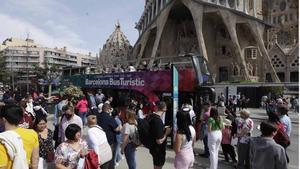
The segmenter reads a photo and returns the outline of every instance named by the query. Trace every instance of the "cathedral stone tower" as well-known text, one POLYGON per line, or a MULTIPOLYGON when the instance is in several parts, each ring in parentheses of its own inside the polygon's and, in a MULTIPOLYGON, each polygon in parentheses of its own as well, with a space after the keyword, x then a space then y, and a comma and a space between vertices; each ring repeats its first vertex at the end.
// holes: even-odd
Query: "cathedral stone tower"
POLYGON ((122 64, 122 62, 126 61, 130 55, 132 51, 132 47, 129 42, 127 38, 121 30, 121 26, 120 26, 119 22, 116 23, 114 32, 110 35, 106 42, 103 46, 102 51, 100 48, 99 55, 99 63, 101 68, 110 68, 114 66, 112 65, 122 64))
POLYGON ((137 23, 136 28, 140 35, 134 47, 133 54, 131 60, 136 60, 136 66, 145 61, 150 69, 155 63, 162 65, 169 63, 183 63, 181 56, 185 53, 195 53, 201 55, 207 60, 209 68, 215 82, 237 82, 246 81, 262 82, 269 81, 278 82, 279 80, 265 45, 266 31, 271 25, 264 21, 263 4, 263 0, 146 0, 143 14, 137 23))
POLYGON ((265 0, 264 5, 265 13, 264 20, 273 26, 267 31, 267 42, 268 52, 272 62, 274 68, 281 82, 299 82, 299 43, 298 34, 299 16, 298 12, 299 6, 299 0, 265 0))

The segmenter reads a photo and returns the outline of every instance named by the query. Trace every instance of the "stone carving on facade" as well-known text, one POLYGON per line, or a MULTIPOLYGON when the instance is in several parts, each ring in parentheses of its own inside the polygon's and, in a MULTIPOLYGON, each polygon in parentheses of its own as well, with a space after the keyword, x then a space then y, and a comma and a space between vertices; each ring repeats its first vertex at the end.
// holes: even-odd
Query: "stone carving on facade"
POLYGON ((249 61, 247 64, 247 69, 250 76, 254 76, 253 71, 253 67, 251 63, 249 61))
POLYGON ((240 74, 240 69, 239 65, 235 62, 230 65, 232 65, 233 75, 235 76, 239 76, 240 74))
POLYGON ((182 22, 179 28, 177 36, 178 48, 177 48, 179 53, 188 53, 192 52, 197 53, 198 51, 198 43, 197 38, 194 34, 189 31, 186 25, 189 25, 190 23, 189 21, 185 21, 183 22, 182 22))

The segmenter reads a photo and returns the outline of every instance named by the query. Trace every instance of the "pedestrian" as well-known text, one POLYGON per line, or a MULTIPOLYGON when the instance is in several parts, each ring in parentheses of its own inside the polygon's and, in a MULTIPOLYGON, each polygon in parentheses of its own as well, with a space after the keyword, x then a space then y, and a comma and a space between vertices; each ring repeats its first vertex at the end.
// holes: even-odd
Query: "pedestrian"
MULTIPOLYGON (((121 128, 118 125, 112 116, 110 116, 111 111, 112 109, 110 105, 111 104, 104 103, 102 107, 102 112, 97 115, 97 122, 100 127, 105 131, 107 138, 108 142, 111 147, 112 152, 116 152, 115 151, 117 142, 116 141, 116 134, 120 132, 121 128)), ((110 169, 114 169, 115 167, 114 158, 114 153, 113 153, 113 157, 111 161, 108 162, 108 164, 107 168, 110 169)))
POLYGON ((243 109, 247 109, 248 106, 247 105, 250 100, 251 99, 247 99, 245 95, 242 95, 241 100, 241 108, 243 109))
POLYGON ((61 101, 60 101, 55 105, 54 112, 54 125, 56 129, 58 126, 59 121, 61 120, 59 120, 60 118, 58 117, 62 116, 63 113, 62 108, 64 106, 68 104, 69 102, 68 97, 65 95, 63 95, 61 101))
POLYGON ((67 140, 60 144, 57 148, 55 152, 55 164, 56 168, 61 168, 76 169, 80 167, 78 166, 83 166, 83 163, 79 162, 88 154, 88 147, 86 141, 82 140, 81 137, 81 128, 79 125, 75 124, 70 124, 66 129, 66 138, 67 140))
POLYGON ((210 157, 210 169, 217 169, 218 167, 218 156, 219 148, 221 143, 222 137, 222 133, 221 131, 223 127, 223 121, 218 112, 216 108, 211 108, 210 112, 210 116, 208 120, 208 142, 210 157))
POLYGON ((25 109, 27 113, 31 116, 33 120, 35 119, 35 115, 33 107, 33 100, 31 95, 27 94, 25 97, 26 104, 26 108, 25 109))
POLYGON ((193 105, 192 107, 191 102, 188 98, 185 98, 183 104, 182 103, 182 108, 187 108, 189 111, 190 116, 192 124, 194 124, 196 119, 196 117, 195 113, 193 109, 193 105))
POLYGON ((125 156, 128 166, 129 169, 136 169, 136 165, 135 154, 136 148, 138 145, 137 141, 138 136, 137 127, 136 115, 135 111, 131 110, 127 110, 126 113, 126 118, 127 122, 124 124, 123 133, 123 139, 121 149, 121 153, 124 154, 125 154, 125 156))
POLYGON ((21 120, 23 116, 23 111, 21 107, 16 105, 5 105, 1 111, 0 117, 1 117, 5 127, 5 132, 1 133, 0 136, 0 168, 10 169, 25 168, 37 169, 39 160, 39 146, 38 135, 34 130, 30 129, 26 129, 18 127, 18 125, 21 120))
POLYGON ((284 125, 284 129, 288 136, 290 137, 292 130, 292 125, 290 117, 287 115, 288 111, 288 107, 285 105, 281 105, 277 106, 277 111, 280 118, 281 123, 284 125))
POLYGON ((95 96, 96 98, 96 103, 98 106, 101 102, 102 104, 105 97, 105 95, 103 94, 101 89, 99 89, 95 96))
POLYGON ((296 98, 293 100, 294 109, 296 113, 299 113, 299 101, 298 97, 294 97, 296 98))
POLYGON ((38 169, 47 169, 54 160, 54 149, 52 141, 53 141, 53 132, 49 129, 47 127, 47 116, 37 116, 37 117, 34 124, 35 131, 38 133, 39 147, 39 157, 40 155, 38 169))
POLYGON ((79 116, 77 116, 74 112, 74 107, 72 105, 68 104, 63 107, 62 110, 64 113, 64 114, 61 120, 59 132, 59 136, 61 143, 65 141, 66 132, 66 128, 71 124, 76 124, 82 129, 83 129, 83 125, 82 121, 79 116))
POLYGON ((187 169, 193 167, 194 159, 195 161, 194 157, 193 146, 196 139, 196 133, 191 121, 190 115, 189 112, 191 111, 186 111, 182 110, 178 112, 176 116, 177 120, 177 129, 176 133, 174 146, 174 150, 176 154, 175 158, 174 165, 176 169, 187 169))
POLYGON ((113 100, 113 96, 109 95, 108 94, 107 99, 105 102, 107 104, 111 105, 111 104, 113 100))
POLYGON ((249 140, 251 136, 253 129, 254 124, 252 119, 250 117, 250 111, 246 110, 247 109, 242 109, 240 113, 240 118, 237 118, 236 120, 237 128, 237 132, 236 136, 238 139, 238 145, 237 143, 238 149, 238 165, 237 165, 239 169, 248 169, 249 167, 249 140))
POLYGON ((106 168, 110 164, 107 162, 111 161, 112 157, 112 153, 110 145, 108 143, 106 135, 104 131, 101 127, 97 125, 97 116, 98 112, 94 109, 87 114, 87 123, 88 127, 87 138, 87 142, 89 149, 91 149, 95 151, 98 156, 98 160, 101 169, 106 168))
POLYGON ((46 110, 42 107, 42 102, 40 99, 35 102, 35 106, 33 108, 36 118, 39 118, 39 116, 47 116, 48 114, 46 110))
POLYGON ((222 130, 222 138, 221 145, 225 159, 226 162, 229 162, 229 156, 227 155, 230 155, 232 161, 235 165, 237 163, 236 156, 236 154, 234 148, 231 144, 232 136, 232 121, 228 120, 230 119, 225 119, 224 122, 224 128, 222 130))
MULTIPOLYGON (((115 156, 114 161, 116 167, 118 166, 120 161, 122 160, 121 147, 122 137, 122 133, 120 132, 118 133, 116 133, 116 148, 114 154, 115 152, 115 156)), ((112 116, 116 122, 118 126, 120 129, 121 131, 123 127, 122 126, 122 122, 120 118, 121 112, 120 113, 119 109, 114 109, 113 113, 112 111, 112 116)))
POLYGON ((82 121, 83 125, 84 126, 86 122, 86 115, 88 111, 88 104, 87 100, 85 96, 82 96, 79 101, 76 105, 76 107, 74 107, 78 110, 78 114, 82 121))
POLYGON ((137 118, 139 119, 143 119, 147 116, 146 115, 143 110, 144 107, 142 103, 140 103, 137 107, 137 118))
POLYGON ((165 127, 163 122, 161 118, 166 111, 167 111, 167 107, 166 103, 161 101, 157 105, 157 111, 150 115, 149 126, 150 129, 149 134, 150 132, 151 145, 149 149, 151 156, 152 154, 153 159, 154 169, 161 169, 163 166, 165 162, 166 150, 166 143, 167 137, 171 132, 171 128, 172 127, 168 126, 165 127))
POLYGON ((203 138, 204 149, 204 153, 199 155, 206 158, 210 157, 209 156, 208 139, 208 120, 210 116, 211 104, 208 102, 204 102, 203 105, 204 112, 203 114, 203 118, 200 129, 201 130, 200 133, 200 138, 203 138))
POLYGON ((26 108, 27 104, 26 106, 26 101, 24 100, 22 100, 19 104, 22 109, 23 113, 23 116, 18 126, 22 128, 29 129, 33 129, 33 120, 32 116, 29 115, 29 113, 27 113, 26 108))
POLYGON ((95 96, 94 95, 91 91, 88 91, 87 94, 87 98, 88 104, 90 109, 97 109, 97 105, 95 96))
POLYGON ((250 152, 249 157, 250 165, 249 169, 286 169, 288 168, 287 161, 285 155, 285 151, 283 147, 276 143, 273 139, 273 138, 276 134, 277 130, 276 126, 269 122, 268 122, 263 121, 260 125, 260 129, 262 134, 262 136, 256 137, 251 139, 250 142, 250 152))

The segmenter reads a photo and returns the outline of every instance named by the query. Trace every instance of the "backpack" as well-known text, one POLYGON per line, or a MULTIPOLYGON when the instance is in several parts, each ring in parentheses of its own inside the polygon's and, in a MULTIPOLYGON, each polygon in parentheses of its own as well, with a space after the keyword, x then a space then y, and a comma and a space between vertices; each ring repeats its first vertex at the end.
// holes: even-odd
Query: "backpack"
POLYGON ((289 137, 285 131, 281 128, 278 128, 277 133, 274 137, 275 138, 273 138, 275 142, 285 148, 286 148, 290 145, 290 141, 289 137))
POLYGON ((138 125, 137 127, 139 139, 140 143, 144 145, 146 148, 150 149, 152 146, 150 131, 150 122, 152 118, 151 119, 151 115, 147 116, 146 118, 142 119, 138 119, 138 125))
POLYGON ((139 137, 138 128, 135 126, 134 125, 135 129, 134 133, 130 134, 129 137, 129 142, 132 143, 133 143, 137 146, 141 145, 141 143, 139 137))

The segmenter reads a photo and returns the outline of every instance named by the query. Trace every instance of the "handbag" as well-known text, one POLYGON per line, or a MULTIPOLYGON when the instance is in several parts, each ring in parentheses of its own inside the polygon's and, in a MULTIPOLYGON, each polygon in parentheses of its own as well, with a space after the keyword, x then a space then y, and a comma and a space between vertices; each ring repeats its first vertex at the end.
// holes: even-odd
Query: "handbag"
MULTIPOLYGON (((113 155, 112 156, 112 151, 111 147, 108 142, 106 142, 100 145, 99 146, 99 150, 98 155, 99 161, 101 165, 105 164, 105 163, 110 161, 112 159, 113 155)), ((95 127, 104 132, 102 128, 98 126, 95 126, 95 127)))
POLYGON ((54 151, 47 151, 46 160, 47 163, 53 162, 55 157, 54 151))
POLYGON ((108 142, 106 142, 100 145, 99 146, 99 150, 100 150, 98 155, 100 160, 100 163, 101 165, 107 163, 105 162, 109 162, 112 158, 112 151, 110 145, 109 146, 108 142))
POLYGON ((89 151, 86 157, 85 158, 84 169, 98 169, 99 167, 99 165, 98 156, 94 150, 89 150, 89 151))
POLYGON ((232 146, 237 146, 238 142, 238 138, 236 137, 234 138, 232 138, 231 143, 232 146))

